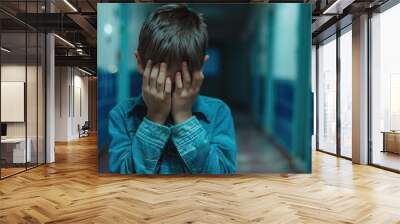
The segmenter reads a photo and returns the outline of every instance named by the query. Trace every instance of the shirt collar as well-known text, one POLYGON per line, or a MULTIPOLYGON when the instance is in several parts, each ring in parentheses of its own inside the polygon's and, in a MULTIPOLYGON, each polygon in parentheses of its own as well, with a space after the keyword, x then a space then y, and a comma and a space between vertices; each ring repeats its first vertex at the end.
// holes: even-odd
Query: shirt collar
MULTIPOLYGON (((192 107, 192 111, 195 116, 199 119, 206 121, 208 123, 210 123, 209 113, 208 115, 207 110, 208 105, 205 103, 203 98, 199 96, 198 96, 195 101, 192 107)), ((140 116, 141 118, 145 116, 147 111, 147 109, 142 96, 140 95, 136 103, 131 112, 136 115, 140 116)))

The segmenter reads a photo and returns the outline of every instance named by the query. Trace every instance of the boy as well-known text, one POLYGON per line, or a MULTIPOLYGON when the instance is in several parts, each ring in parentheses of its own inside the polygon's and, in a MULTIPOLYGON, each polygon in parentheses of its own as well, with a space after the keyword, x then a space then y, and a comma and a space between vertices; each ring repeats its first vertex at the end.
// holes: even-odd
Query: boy
POLYGON ((234 126, 230 110, 226 104, 219 100, 198 95, 204 76, 201 70, 204 62, 208 59, 206 52, 208 39, 207 28, 202 16, 181 4, 162 6, 154 11, 145 21, 140 31, 138 49, 135 53, 139 72, 143 75, 142 90, 142 95, 137 98, 128 100, 118 105, 110 112, 109 125, 109 132, 112 138, 109 150, 109 170, 113 173, 128 174, 132 173, 143 174, 182 174, 186 173, 195 174, 220 174, 236 172, 236 147, 234 126))

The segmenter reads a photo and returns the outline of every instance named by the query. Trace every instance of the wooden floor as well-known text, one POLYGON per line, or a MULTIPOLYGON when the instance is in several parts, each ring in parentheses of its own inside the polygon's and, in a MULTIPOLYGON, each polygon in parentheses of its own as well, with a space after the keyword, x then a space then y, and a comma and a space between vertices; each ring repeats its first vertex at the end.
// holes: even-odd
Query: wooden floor
POLYGON ((1 168, 1 175, 2 179, 4 177, 10 176, 17 173, 25 171, 26 169, 25 167, 21 168, 23 167, 20 167, 16 168, 1 168))
POLYGON ((375 223, 400 223, 400 175, 368 166, 352 165, 350 161, 336 158, 319 152, 313 153, 313 175, 290 175, 286 177, 278 175, 242 175, 227 177, 150 177, 98 175, 96 171, 96 153, 95 138, 87 138, 81 141, 57 145, 56 163, 36 168, 15 176, 0 181, 0 223, 178 223, 375 223))

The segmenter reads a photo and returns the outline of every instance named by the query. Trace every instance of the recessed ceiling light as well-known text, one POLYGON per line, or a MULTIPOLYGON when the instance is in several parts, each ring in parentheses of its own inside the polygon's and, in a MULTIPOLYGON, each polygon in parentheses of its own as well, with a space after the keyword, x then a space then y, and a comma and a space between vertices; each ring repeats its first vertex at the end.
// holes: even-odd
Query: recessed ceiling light
POLYGON ((67 1, 69 0, 64 0, 64 4, 65 2, 73 11, 78 12, 78 10, 69 2, 67 1))
POLYGON ((1 47, 1 51, 3 51, 7 53, 10 53, 12 51, 4 47, 1 47))
POLYGON ((68 45, 73 48, 75 48, 75 45, 74 45, 70 42, 60 36, 56 34, 53 35, 68 45))
POLYGON ((327 14, 342 14, 344 9, 353 3, 356 0, 336 0, 325 10, 324 10, 322 14, 326 15, 327 14))
POLYGON ((79 70, 84 73, 90 76, 92 76, 92 73, 89 72, 85 70, 78 67, 78 71, 79 70))

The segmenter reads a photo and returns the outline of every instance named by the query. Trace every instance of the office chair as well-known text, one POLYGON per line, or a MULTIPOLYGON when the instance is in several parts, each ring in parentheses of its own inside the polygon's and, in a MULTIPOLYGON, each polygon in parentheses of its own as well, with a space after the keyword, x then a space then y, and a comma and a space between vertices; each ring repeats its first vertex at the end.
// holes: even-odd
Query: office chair
POLYGON ((85 121, 84 125, 80 127, 80 125, 78 124, 79 138, 84 137, 88 137, 89 135, 90 124, 89 121, 85 121))

